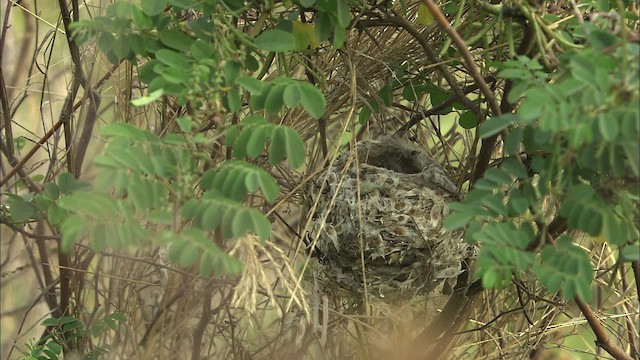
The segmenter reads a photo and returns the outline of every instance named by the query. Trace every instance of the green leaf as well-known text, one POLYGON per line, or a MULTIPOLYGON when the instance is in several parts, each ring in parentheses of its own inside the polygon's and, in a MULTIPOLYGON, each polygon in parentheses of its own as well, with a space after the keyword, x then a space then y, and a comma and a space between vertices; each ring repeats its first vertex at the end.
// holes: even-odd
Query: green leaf
POLYGON ((299 87, 295 82, 286 86, 283 96, 283 99, 286 106, 291 107, 295 107, 300 103, 301 99, 301 91, 299 87))
POLYGON ((173 67, 177 67, 183 69, 187 69, 191 67, 188 60, 187 61, 187 57, 181 54, 174 51, 165 49, 161 49, 156 52, 156 58, 160 61, 165 64, 173 67))
POLYGON ((518 115, 510 113, 508 114, 504 114, 500 116, 488 119, 480 125, 479 133, 482 138, 486 138, 494 135, 498 133, 513 123, 519 120, 518 115))
POLYGON ((248 76, 243 76, 236 79, 236 83, 248 91, 252 95, 260 95, 264 88, 263 83, 255 78, 248 76))
POLYGON ((235 238, 239 238, 246 234, 247 232, 251 231, 252 225, 252 221, 250 213, 250 209, 241 209, 235 213, 232 222, 231 226, 234 239, 235 238))
POLYGON ((170 0, 170 4, 173 6, 177 7, 184 10, 189 9, 198 8, 196 7, 201 6, 200 1, 196 0, 170 0))
POLYGON ((520 179, 524 179, 528 178, 528 172, 525 166, 519 161, 513 158, 509 158, 502 163, 501 168, 509 174, 515 177, 520 179))
POLYGON ((48 209, 47 214, 47 218, 52 225, 56 225, 57 226, 59 225, 66 219, 67 215, 66 211, 65 211, 58 206, 56 205, 51 205, 48 209))
POLYGON ((227 103, 229 111, 234 112, 239 112, 242 107, 242 101, 241 96, 237 89, 233 88, 231 89, 230 89, 226 95, 227 103))
POLYGON ((317 17, 315 29, 317 39, 320 42, 327 40, 333 28, 332 20, 329 14, 325 12, 320 12, 317 17))
POLYGON ((191 48, 192 44, 194 43, 194 39, 192 37, 181 31, 173 29, 168 29, 160 32, 160 41, 165 45, 173 49, 185 52, 188 52, 191 48))
POLYGON ((289 164, 292 168, 296 168, 304 164, 306 153, 304 143, 297 132, 291 128, 287 127, 280 127, 275 129, 272 137, 269 154, 270 164, 275 165, 281 162, 286 156, 289 160, 289 164))
POLYGON ((499 78, 515 80, 524 80, 529 78, 530 76, 530 72, 523 68, 509 68, 503 70, 498 73, 499 78))
POLYGON ((228 147, 229 147, 233 146, 236 141, 238 136, 239 136, 240 131, 237 125, 231 125, 224 133, 224 145, 228 147))
POLYGON ((518 155, 520 148, 520 144, 522 143, 524 130, 523 127, 515 127, 509 134, 504 141, 504 146, 505 152, 509 155, 518 155))
POLYGON ((620 38, 612 34, 611 32, 596 28, 594 25, 587 34, 587 37, 590 43, 598 50, 603 50, 614 45, 620 41, 620 38))
POLYGON ((53 200, 57 200, 60 196, 60 190, 58 186, 54 183, 53 182, 49 182, 44 184, 44 188, 47 195, 53 200))
POLYGON ((78 240, 83 234, 86 230, 85 224, 86 224, 85 219, 77 215, 70 215, 62 224, 60 228, 62 235, 61 244, 61 248, 63 252, 68 252, 71 248, 78 240))
POLYGON ((301 94, 300 101, 304 109, 312 116, 317 119, 320 119, 324 114, 325 109, 326 105, 326 101, 324 96, 320 90, 312 84, 304 82, 300 82, 298 83, 301 94))
POLYGON ((221 223, 222 217, 225 211, 225 207, 219 205, 213 202, 206 206, 201 208, 202 210, 200 218, 202 219, 201 226, 206 229, 211 230, 215 230, 217 226, 221 223))
POLYGON ((620 255, 621 261, 626 262, 639 261, 640 259, 640 245, 636 244, 635 245, 631 245, 623 247, 620 251, 620 255))
POLYGON ((539 266, 534 267, 534 271, 538 277, 541 284, 546 287, 551 292, 556 292, 562 288, 563 291, 562 297, 568 300, 576 296, 588 302, 591 296, 590 285, 594 275, 594 271, 590 261, 589 256, 586 252, 572 243, 570 237, 566 235, 563 235, 557 239, 556 246, 548 245, 544 247, 540 255, 540 261, 539 266))
POLYGON ((366 105, 361 108, 358 116, 358 120, 359 124, 363 125, 367 123, 369 120, 372 114, 371 109, 366 105))
POLYGON ((178 117, 176 121, 178 125, 183 132, 187 133, 191 132, 191 131, 193 127, 193 123, 190 117, 188 116, 180 116, 182 117, 178 117))
POLYGON ((162 76, 162 78, 168 82, 168 83, 181 85, 189 81, 189 77, 187 73, 184 69, 176 67, 164 66, 158 66, 156 69, 158 74, 162 76))
POLYGON ((21 223, 25 222, 34 217, 36 212, 36 208, 29 202, 25 200, 22 197, 12 194, 7 193, 5 194, 8 198, 6 200, 12 219, 14 223, 21 223))
POLYGON ((518 110, 518 114, 521 120, 526 121, 531 121, 537 119, 545 108, 549 105, 550 102, 548 93, 545 90, 545 88, 533 88, 526 93, 526 96, 524 101, 521 105, 518 110))
POLYGON ((598 122, 600 133, 605 141, 614 141, 617 139, 620 130, 617 118, 610 117, 603 113, 598 116, 598 122))
POLYGON ((346 38, 346 29, 339 24, 335 22, 333 29, 334 30, 333 35, 333 46, 337 49, 343 48, 342 47, 346 38))
POLYGON ((128 56, 130 52, 129 42, 126 35, 121 35, 117 37, 116 37, 113 44, 112 49, 114 55, 119 58, 124 58, 128 56))
POLYGON ((244 129, 240 134, 236 140, 234 147, 234 158, 241 159, 247 156, 247 144, 250 139, 252 135, 252 129, 244 129))
POLYGON ((334 0, 336 1, 337 9, 336 16, 337 14, 338 24, 344 28, 345 28, 349 25, 350 21, 350 16, 349 7, 347 3, 347 0, 334 0))
MULTIPOLYGON (((425 90, 429 93, 430 97, 430 101, 433 107, 435 107, 445 102, 445 101, 452 95, 438 86, 431 84, 426 84, 425 90)), ((452 107, 449 107, 440 114, 445 114, 451 112, 452 107)))
POLYGON ((382 87, 378 93, 378 95, 386 107, 387 106, 391 106, 393 102, 393 82, 389 81, 382 87))
POLYGON ((273 87, 269 92, 265 100, 265 111, 270 114, 274 114, 280 111, 284 104, 283 96, 284 90, 285 92, 286 85, 282 84, 278 84, 273 87))
POLYGON ((132 155, 129 149, 121 147, 109 146, 105 155, 101 159, 109 159, 109 164, 104 160, 96 163, 111 169, 116 169, 120 167, 127 170, 141 171, 140 162, 135 159, 132 155))
POLYGON ((244 65, 246 69, 250 72, 254 72, 258 70, 260 67, 259 61, 255 59, 255 57, 250 54, 246 54, 245 59, 244 65))
POLYGON ((154 16, 159 14, 163 12, 167 6, 167 0, 141 0, 140 4, 142 11, 146 14, 150 16, 154 16))
POLYGON ((169 211, 160 209, 156 209, 151 211, 148 215, 148 220, 156 224, 166 225, 170 225, 173 223, 174 217, 169 211))
POLYGON ((77 188, 76 185, 77 181, 76 180, 71 173, 65 172, 64 172, 59 175, 58 181, 58 185, 59 189, 62 194, 68 194, 72 192, 77 188))
POLYGON ((47 349, 57 356, 53 357, 55 356, 49 356, 51 360, 52 359, 56 359, 58 354, 59 356, 62 352, 62 346, 57 343, 54 341, 48 341, 46 344, 47 349))
MULTIPOLYGON (((100 134, 106 137, 121 137, 134 140, 157 140, 157 137, 149 132, 143 131, 134 126, 134 125, 118 122, 107 125, 101 129, 100 134)), ((58 184, 61 189, 62 185, 58 184)))
POLYGON ((509 184, 513 182, 512 177, 505 171, 501 169, 495 168, 489 168, 485 173, 483 177, 487 180, 493 183, 498 185, 509 184))
POLYGON ((471 129, 476 127, 478 123, 477 119, 475 115, 472 111, 465 111, 460 117, 458 121, 459 125, 464 128, 467 129, 471 129))
POLYGON ((258 235, 261 240, 265 241, 269 239, 270 235, 270 224, 266 217, 258 211, 251 209, 250 215, 251 219, 252 229, 255 234, 258 235))
POLYGON ((225 83, 228 85, 234 84, 240 73, 241 66, 239 62, 232 60, 228 60, 225 64, 223 68, 223 72, 225 76, 225 83))
POLYGON ((221 0, 230 10, 234 12, 238 12, 239 10, 243 9, 244 5, 244 0, 221 0))
POLYGON ((560 206, 559 213, 566 218, 570 227, 576 229, 583 231, 593 236, 597 236, 602 232, 603 216, 603 211, 607 206, 601 198, 590 185, 581 184, 572 186, 567 189, 567 196, 560 206))
POLYGON ((258 174, 258 182, 261 190, 267 202, 272 203, 275 201, 279 192, 279 187, 277 183, 274 178, 270 175, 265 172, 258 174))
POLYGON ((97 36, 97 43, 98 47, 102 52, 106 53, 112 50, 113 49, 113 45, 115 41, 115 38, 111 33, 105 32, 101 33, 97 36))
POLYGON ((483 288, 493 288, 498 286, 501 282, 499 274, 495 271, 490 269, 482 273, 482 284, 483 288))
POLYGON ((277 52, 292 51, 296 49, 296 45, 294 36, 290 33, 282 30, 275 29, 271 30, 268 30, 259 35, 255 40, 255 43, 257 47, 264 50, 277 52))
POLYGON ((499 196, 495 195, 497 196, 488 196, 483 199, 482 204, 486 206, 489 209, 500 215, 507 215, 508 211, 505 205, 504 205, 502 196, 499 196))
POLYGON ((142 106, 150 104, 154 102, 158 99, 163 96, 164 91, 162 88, 151 93, 147 96, 144 96, 140 98, 131 100, 131 104, 135 106, 142 106))
POLYGON ((269 138, 273 130, 270 126, 262 126, 255 129, 248 140, 246 144, 246 154, 251 158, 255 158, 264 152, 267 138, 269 138))
POLYGON ((451 212, 444 220, 444 225, 447 230, 453 230, 464 227, 473 217, 473 215, 468 213, 460 212, 451 212))
POLYGON ((213 32, 217 30, 216 23, 215 21, 211 19, 207 16, 203 16, 189 22, 189 27, 193 32, 197 38, 207 42, 211 42, 213 35, 212 37, 213 32))
POLYGON ((629 165, 635 176, 640 176, 640 146, 637 141, 624 142, 623 147, 624 151, 628 159, 627 164, 629 165))
POLYGON ((132 19, 133 23, 138 29, 143 30, 147 30, 153 28, 153 22, 150 17, 140 10, 137 6, 133 6, 131 10, 132 10, 132 19))
POLYGON ((250 105, 251 109, 256 111, 264 109, 267 97, 272 89, 274 88, 273 84, 264 84, 263 89, 260 94, 252 94, 251 98, 250 99, 250 105))
POLYGON ((521 189, 513 189, 509 195, 508 205, 511 210, 511 214, 516 216, 520 216, 524 215, 529 208, 530 204, 529 200, 523 195, 521 189))
POLYGON ((208 43, 200 39, 196 39, 193 43, 190 48, 192 54, 194 58, 199 60, 212 58, 215 51, 213 47, 208 43))

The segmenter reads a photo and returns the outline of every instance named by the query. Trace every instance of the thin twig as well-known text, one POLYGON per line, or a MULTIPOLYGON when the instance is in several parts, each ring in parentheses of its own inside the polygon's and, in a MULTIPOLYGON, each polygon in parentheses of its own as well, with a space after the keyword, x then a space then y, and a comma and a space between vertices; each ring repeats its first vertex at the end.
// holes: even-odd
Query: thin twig
POLYGON ((395 26, 400 27, 407 31, 420 45, 423 49, 429 61, 435 64, 436 69, 444 78, 449 86, 460 102, 474 113, 478 119, 482 119, 483 116, 479 107, 466 97, 466 95, 460 87, 454 76, 441 62, 437 54, 433 49, 424 35, 417 30, 405 19, 399 16, 391 16, 380 19, 373 20, 375 25, 384 26, 395 26))

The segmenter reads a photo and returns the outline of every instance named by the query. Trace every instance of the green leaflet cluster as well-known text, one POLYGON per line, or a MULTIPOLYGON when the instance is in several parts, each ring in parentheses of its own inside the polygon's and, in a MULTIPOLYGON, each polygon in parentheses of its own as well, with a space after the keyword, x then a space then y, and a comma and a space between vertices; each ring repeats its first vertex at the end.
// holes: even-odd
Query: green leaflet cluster
MULTIPOLYGON (((48 207, 36 208, 32 199, 16 198, 8 214, 23 221, 35 219, 34 215, 53 217, 62 234, 61 246, 67 251, 79 240, 89 238, 95 250, 140 245, 150 240, 169 245, 169 259, 183 266, 197 265, 203 275, 215 273, 238 274, 242 265, 226 253, 230 241, 251 232, 266 241, 270 235, 270 224, 263 213, 244 203, 250 195, 252 205, 275 202, 279 191, 278 184, 265 169, 247 162, 266 153, 270 167, 287 160, 292 169, 304 164, 306 152, 304 142, 293 128, 273 124, 264 117, 256 114, 277 115, 286 108, 301 108, 314 118, 322 118, 327 103, 321 91, 313 84, 280 75, 269 81, 260 80, 271 66, 276 52, 296 50, 303 51, 328 39, 333 31, 333 45, 341 47, 350 20, 349 1, 305 1, 301 5, 315 8, 317 16, 315 24, 303 24, 292 16, 278 20, 274 27, 267 22, 261 33, 251 35, 241 31, 230 20, 250 7, 241 0, 142 0, 138 5, 122 0, 108 5, 105 15, 73 23, 73 34, 78 45, 95 39, 100 49, 113 64, 126 60, 138 65, 140 82, 147 85, 147 94, 132 100, 133 106, 146 106, 168 96, 174 97, 178 105, 198 110, 193 116, 176 118, 180 133, 169 132, 161 137, 127 124, 115 123, 104 128, 102 135, 110 139, 105 153, 95 159, 98 176, 94 187, 47 200, 48 207), (209 168, 213 141, 206 133, 210 130, 225 139, 225 146, 232 150, 233 158, 209 168), (232 114, 242 120, 237 125, 225 124, 232 114), (211 113, 226 120, 210 124, 211 113), (183 16, 188 13, 194 16, 187 22, 183 16)), ((268 14, 272 5, 264 3, 260 9, 268 14)))
MULTIPOLYGON (((350 20, 349 4, 358 1, 334 0, 303 1, 303 6, 313 7, 317 17, 314 24, 292 20, 300 14, 293 10, 286 19, 280 19, 273 29, 267 28, 255 38, 238 30, 230 21, 228 15, 241 12, 249 8, 242 0, 212 0, 200 1, 178 0, 143 0, 139 6, 126 1, 116 1, 107 7, 105 16, 98 16, 91 20, 82 20, 72 24, 75 40, 82 45, 95 37, 99 49, 104 53, 109 61, 116 64, 123 60, 140 63, 139 79, 148 86, 150 97, 135 103, 142 106, 163 95, 175 96, 180 105, 190 103, 197 108, 204 106, 216 108, 222 106, 232 112, 238 112, 244 106, 242 88, 251 92, 251 109, 277 113, 285 103, 289 108, 301 105, 310 115, 319 119, 324 113, 325 101, 321 92, 312 84, 293 80, 285 76, 275 78, 272 82, 259 81, 273 61, 274 52, 293 51, 307 51, 311 43, 316 47, 333 34, 332 42, 337 48, 342 46, 350 20), (183 18, 187 11, 198 15, 186 23, 183 18), (241 76, 243 70, 251 74, 261 71, 257 79, 251 76, 241 76), (265 57, 263 51, 272 52, 265 57)), ((264 11, 269 11, 270 4, 266 3, 264 11)))
MULTIPOLYGON (((26 350, 21 350, 22 356, 17 360, 56 360, 64 358, 63 350, 65 354, 69 352, 68 344, 80 344, 89 337, 98 338, 106 332, 111 331, 119 332, 123 330, 123 325, 126 321, 125 315, 120 312, 114 312, 105 316, 101 308, 97 313, 96 317, 89 326, 85 325, 83 321, 75 317, 69 316, 63 316, 59 318, 50 317, 42 321, 41 325, 46 326, 49 330, 48 334, 38 341, 31 339, 25 346, 26 350)), ((111 347, 107 345, 93 347, 91 350, 84 354, 84 359, 98 359, 111 352, 111 347)))
POLYGON ((513 278, 524 279, 530 271, 536 274, 540 283, 553 293, 561 289, 565 298, 570 299, 577 295, 585 299, 590 299, 590 286, 594 273, 587 252, 576 246, 566 237, 555 246, 538 242, 540 237, 546 233, 547 227, 539 227, 548 216, 550 210, 543 205, 543 199, 550 194, 547 180, 538 178, 537 185, 528 174, 524 165, 513 159, 508 159, 498 168, 491 168, 462 202, 451 204, 450 209, 454 211, 445 220, 445 226, 452 229, 467 225, 466 236, 467 241, 481 246, 477 258, 476 274, 482 279, 483 286, 487 288, 503 288, 508 286, 513 278))
POLYGON ((594 271, 587 251, 573 243, 568 235, 560 236, 555 244, 545 243, 550 221, 555 218, 566 223, 570 232, 587 234, 596 242, 605 242, 619 251, 618 262, 638 261, 640 255, 638 223, 640 216, 638 208, 639 146, 637 140, 640 136, 639 64, 638 47, 587 23, 586 34, 590 46, 565 54, 559 70, 549 75, 537 61, 524 57, 502 64, 499 76, 513 81, 513 87, 507 98, 510 102, 521 102, 516 113, 488 119, 479 128, 480 137, 487 138, 500 133, 504 135, 503 150, 508 157, 498 167, 489 169, 461 203, 451 205, 452 212, 444 223, 451 229, 467 226, 467 240, 481 245, 478 257, 478 274, 485 287, 505 287, 514 277, 521 278, 531 273, 551 292, 562 291, 562 297, 589 299, 594 271))
POLYGON ((294 168, 301 166, 304 162, 305 158, 305 146, 299 134, 292 128, 285 126, 278 126, 269 122, 261 116, 248 116, 238 125, 231 126, 225 133, 225 145, 234 147, 234 157, 238 159, 249 158, 254 159, 263 153, 268 140, 270 140, 270 145, 268 155, 270 164, 274 165, 279 163, 288 157, 290 166, 294 168))
MULTIPOLYGON (((266 241, 270 235, 270 224, 263 213, 243 204, 248 196, 259 196, 267 203, 272 203, 278 198, 279 186, 272 176, 261 167, 239 160, 228 160, 209 170, 201 171, 211 156, 203 149, 211 146, 211 141, 197 134, 170 134, 160 137, 125 123, 116 123, 104 127, 102 135, 111 139, 104 153, 94 160, 97 171, 95 187, 76 180, 68 173, 61 174, 57 183, 45 183, 45 191, 32 197, 9 196, 6 216, 10 222, 17 224, 35 220, 48 219, 52 225, 59 227, 62 233, 61 246, 67 252, 80 239, 90 239, 94 251, 116 248, 139 246, 152 240, 157 244, 169 245, 169 259, 183 266, 197 265, 201 273, 206 276, 214 272, 218 274, 238 274, 243 267, 213 240, 213 233, 219 234, 223 244, 251 232, 266 241)), ((253 158, 268 149, 273 166, 279 164, 287 158, 292 166, 301 166, 304 161, 305 146, 299 135, 290 128, 275 125, 253 117, 228 131, 239 134, 236 141, 226 140, 235 146, 236 158, 244 158, 247 152, 240 141, 241 137, 251 139, 245 135, 266 134, 259 146, 251 148, 253 158)), ((189 129, 191 122, 187 117, 178 120, 183 129, 189 129)))
POLYGON ((16 225, 20 225, 32 221, 41 221, 46 220, 53 225, 59 225, 67 218, 68 214, 59 204, 60 200, 65 198, 78 191, 85 190, 91 186, 88 182, 76 180, 70 173, 60 173, 57 183, 53 182, 49 182, 44 184, 42 192, 34 194, 29 193, 22 196, 10 193, 2 193, 7 196, 6 205, 2 207, 2 220, 16 225))
MULTIPOLYGON (((240 264, 224 252, 211 238, 209 232, 219 231, 224 241, 240 237, 248 233, 254 233, 264 240, 269 238, 270 224, 261 212, 243 205, 245 198, 259 190, 266 202, 274 202, 280 189, 274 179, 263 169, 247 162, 235 160, 224 161, 220 165, 201 174, 201 164, 208 156, 207 152, 197 150, 211 144, 204 137, 172 134, 160 137, 126 124, 118 123, 106 127, 102 134, 113 137, 104 154, 95 160, 103 173, 97 186, 116 195, 100 214, 113 214, 106 218, 98 216, 104 234, 123 232, 126 236, 115 236, 116 239, 147 238, 154 232, 161 241, 169 243, 169 258, 183 266, 188 266, 197 262, 202 274, 207 275, 214 271, 218 273, 237 273, 242 270, 240 264), (115 212, 114 206, 118 206, 121 211, 115 212), (199 185, 194 193, 195 184, 199 185)), ((96 221, 95 213, 80 207, 67 204, 66 209, 80 212, 62 225, 64 245, 72 243, 77 237, 70 237, 77 232, 68 231, 70 226, 85 228, 96 221), (77 217, 84 217, 83 221, 78 221, 77 217)), ((304 144, 294 131, 296 144, 302 145, 296 151, 304 153, 304 144)), ((276 164, 293 155, 287 152, 286 146, 284 156, 276 164)), ((189 128, 187 119, 180 119, 183 128, 189 128)), ((282 129, 274 124, 271 131, 277 132, 282 129)), ((91 238, 101 236, 97 230, 91 238)), ((120 244, 110 239, 109 244, 120 244)), ((77 194, 81 198, 88 194, 77 194)))

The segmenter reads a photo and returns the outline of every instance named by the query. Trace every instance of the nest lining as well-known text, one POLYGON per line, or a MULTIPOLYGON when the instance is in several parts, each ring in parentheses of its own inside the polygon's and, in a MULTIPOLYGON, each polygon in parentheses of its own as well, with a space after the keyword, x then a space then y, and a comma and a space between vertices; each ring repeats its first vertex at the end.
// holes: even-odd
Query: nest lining
POLYGON ((462 231, 446 232, 442 223, 448 212, 448 202, 457 200, 456 187, 443 170, 423 149, 393 137, 383 137, 376 140, 361 141, 357 146, 357 160, 345 169, 352 152, 341 155, 332 167, 320 174, 314 183, 312 191, 312 199, 318 202, 319 215, 311 230, 318 236, 317 247, 323 255, 322 275, 328 286, 335 286, 359 295, 364 292, 364 279, 366 279, 368 292, 381 297, 424 294, 428 294, 444 280, 454 280, 461 271, 461 262, 468 255, 469 247, 462 239, 462 231), (360 200, 357 194, 359 180, 360 200), (362 260, 364 254, 364 273, 362 260))

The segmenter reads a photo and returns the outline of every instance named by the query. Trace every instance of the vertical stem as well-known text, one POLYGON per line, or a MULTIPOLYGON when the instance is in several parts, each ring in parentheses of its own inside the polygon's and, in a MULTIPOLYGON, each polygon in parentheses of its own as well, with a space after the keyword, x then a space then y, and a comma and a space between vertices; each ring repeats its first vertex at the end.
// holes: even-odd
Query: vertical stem
POLYGON ((202 344, 202 338, 210 319, 212 313, 211 308, 211 300, 212 296, 213 284, 211 281, 208 281, 207 285, 202 297, 202 314, 200 319, 196 327, 193 332, 193 346, 192 351, 191 360, 200 360, 200 355, 202 344))

